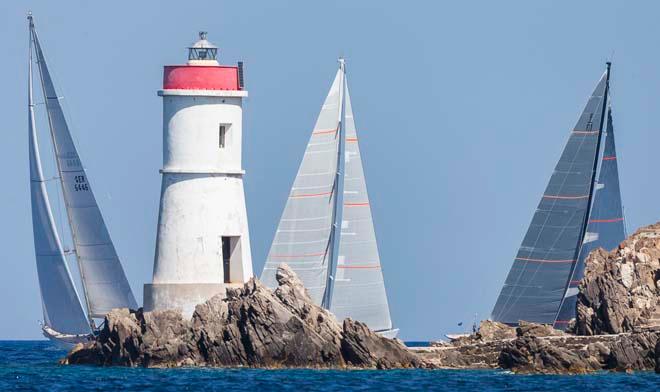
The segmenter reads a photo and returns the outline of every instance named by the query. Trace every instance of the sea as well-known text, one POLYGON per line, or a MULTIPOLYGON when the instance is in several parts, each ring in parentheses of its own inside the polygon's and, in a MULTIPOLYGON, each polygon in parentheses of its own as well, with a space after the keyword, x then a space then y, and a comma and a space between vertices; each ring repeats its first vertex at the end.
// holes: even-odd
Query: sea
POLYGON ((604 372, 590 375, 569 376, 517 375, 502 371, 404 370, 379 371, 371 370, 282 370, 193 368, 167 369, 104 368, 88 366, 59 366, 58 361, 66 352, 45 341, 0 341, 0 391, 102 391, 106 392, 123 390, 134 391, 249 391, 253 392, 272 391, 451 391, 579 391, 583 392, 604 391, 622 392, 627 391, 660 391, 660 375, 648 372, 629 374, 604 372))

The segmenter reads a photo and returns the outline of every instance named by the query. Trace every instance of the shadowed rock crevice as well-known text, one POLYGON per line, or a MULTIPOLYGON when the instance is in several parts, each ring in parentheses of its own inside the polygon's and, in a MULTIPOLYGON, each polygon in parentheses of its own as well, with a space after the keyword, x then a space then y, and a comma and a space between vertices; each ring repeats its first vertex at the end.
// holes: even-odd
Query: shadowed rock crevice
POLYGON ((340 325, 332 313, 314 304, 300 280, 288 266, 282 264, 277 272, 278 287, 274 292, 255 279, 251 279, 241 288, 228 289, 225 297, 217 296, 197 306, 191 320, 184 320, 180 312, 173 310, 148 312, 115 309, 107 315, 104 327, 96 341, 76 347, 62 362, 68 364, 91 364, 107 366, 177 367, 184 366, 244 367, 381 368, 423 367, 428 366, 400 342, 379 336, 362 323, 348 319, 340 325))

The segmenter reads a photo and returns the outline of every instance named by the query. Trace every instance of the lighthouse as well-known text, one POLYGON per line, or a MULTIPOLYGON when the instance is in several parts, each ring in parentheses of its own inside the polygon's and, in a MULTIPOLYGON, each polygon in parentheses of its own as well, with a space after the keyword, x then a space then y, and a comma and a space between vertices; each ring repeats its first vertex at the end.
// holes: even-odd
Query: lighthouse
POLYGON ((199 40, 188 49, 188 64, 164 67, 163 88, 157 92, 163 101, 163 152, 162 181, 157 236, 152 283, 144 286, 144 310, 180 309, 185 317, 192 316, 195 306, 224 291, 228 287, 241 285, 253 276, 247 216, 244 196, 242 160, 242 100, 248 95, 243 86, 243 69, 241 61, 237 66, 220 65, 217 59, 218 49, 206 39, 206 32, 200 32, 199 40))

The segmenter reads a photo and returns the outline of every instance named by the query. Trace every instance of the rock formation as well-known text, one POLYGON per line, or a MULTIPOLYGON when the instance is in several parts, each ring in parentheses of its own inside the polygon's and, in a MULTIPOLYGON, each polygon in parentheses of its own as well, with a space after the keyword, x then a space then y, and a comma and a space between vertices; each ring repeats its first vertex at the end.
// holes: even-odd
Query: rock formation
POLYGON ((422 358, 440 367, 461 368, 503 368, 519 373, 584 373, 602 370, 627 371, 660 369, 660 223, 640 229, 610 253, 602 249, 595 250, 587 257, 585 276, 579 287, 577 315, 570 334, 555 330, 550 325, 542 325, 521 321, 517 328, 490 321, 482 322, 478 332, 472 335, 434 347, 417 350, 422 358))
POLYGON ((609 253, 601 249, 596 250, 589 255, 586 261, 585 276, 579 287, 575 333, 582 335, 614 334, 633 331, 637 327, 660 325, 660 224, 655 224, 641 229, 623 242, 618 248, 609 253))
POLYGON ((394 368, 423 367, 428 366, 400 342, 382 337, 374 333, 363 323, 346 318, 341 326, 330 312, 314 304, 299 279, 287 265, 281 265, 277 273, 278 289, 272 291, 253 278, 240 289, 228 289, 225 297, 217 296, 197 306, 191 320, 185 320, 177 310, 147 312, 117 309, 110 312, 96 341, 75 347, 62 362, 66 364, 91 364, 109 366, 177 367, 181 366, 252 367, 394 368))

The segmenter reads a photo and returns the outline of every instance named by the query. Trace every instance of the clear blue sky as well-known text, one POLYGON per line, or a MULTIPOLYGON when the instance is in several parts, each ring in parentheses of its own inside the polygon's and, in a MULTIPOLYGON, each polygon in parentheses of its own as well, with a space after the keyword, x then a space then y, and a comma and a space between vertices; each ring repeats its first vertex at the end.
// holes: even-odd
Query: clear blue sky
MULTIPOLYGON (((161 99, 155 95, 162 82, 162 65, 185 62, 185 47, 194 41, 198 30, 207 30, 225 64, 244 60, 249 98, 246 105, 243 161, 255 272, 260 272, 304 147, 341 55, 347 58, 351 91, 393 320, 404 339, 434 339, 457 329, 456 322, 470 323, 474 313, 487 318, 569 132, 608 59, 613 58, 612 91, 623 197, 630 230, 660 219, 657 110, 660 106, 660 9, 656 1, 471 1, 453 2, 381 1, 127 1, 95 2, 65 1, 0 2, 0 65, 3 190, 0 194, 0 242, 3 252, 0 280, 0 339, 38 338, 41 313, 32 242, 28 177, 26 93, 28 39, 25 12, 32 9, 43 46, 88 173, 135 294, 141 303, 143 283, 151 280, 159 197, 162 136, 161 99)), ((42 151, 50 147, 43 136, 42 151)))

